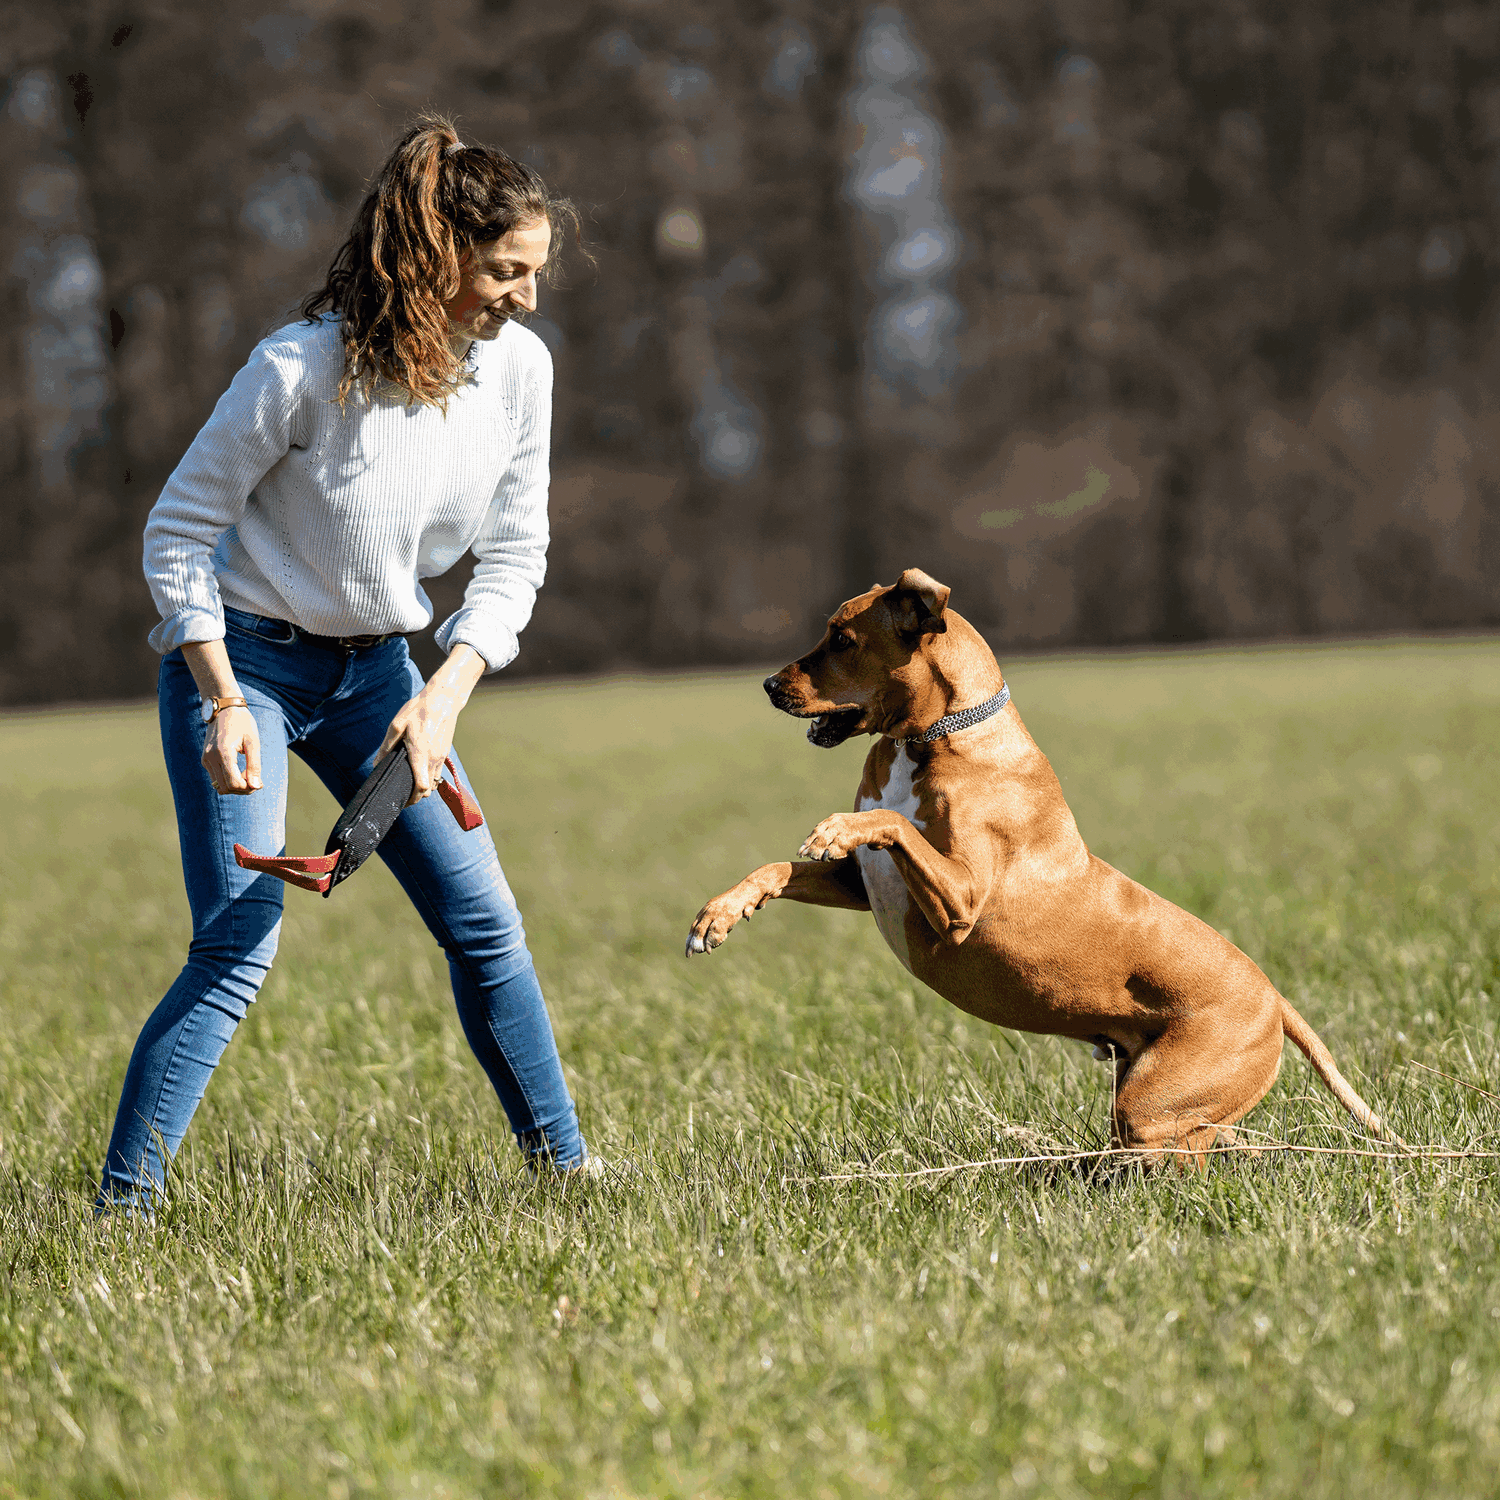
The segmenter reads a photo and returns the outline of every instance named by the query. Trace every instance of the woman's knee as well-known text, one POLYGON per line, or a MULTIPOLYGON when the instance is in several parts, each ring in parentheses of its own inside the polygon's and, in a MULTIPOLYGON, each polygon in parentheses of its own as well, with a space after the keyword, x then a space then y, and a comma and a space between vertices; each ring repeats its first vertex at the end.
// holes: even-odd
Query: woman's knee
POLYGON ((502 982, 531 967, 532 960, 521 915, 507 888, 502 896, 492 886, 479 899, 450 906, 444 914, 442 942, 451 962, 458 963, 477 975, 482 974, 486 982, 502 982))
POLYGON ((263 909, 248 913, 234 910, 235 903, 220 916, 196 931, 189 948, 187 969, 199 973, 208 989, 219 991, 239 1002, 240 1009, 254 1001, 269 972, 278 948, 281 929, 281 909, 265 910, 266 903, 254 903, 263 909))
POLYGON ((481 993, 510 986, 519 979, 535 983, 535 964, 526 943, 524 931, 518 925, 512 933, 476 941, 445 945, 451 975, 456 989, 463 977, 469 979, 481 993))

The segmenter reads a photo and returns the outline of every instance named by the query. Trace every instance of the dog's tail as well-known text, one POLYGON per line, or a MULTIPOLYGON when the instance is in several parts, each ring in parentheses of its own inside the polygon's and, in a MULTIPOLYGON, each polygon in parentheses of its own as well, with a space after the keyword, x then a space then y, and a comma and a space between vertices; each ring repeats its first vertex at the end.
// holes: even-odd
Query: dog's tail
POLYGON ((1283 997, 1281 1001, 1282 1028, 1285 1034, 1303 1053, 1322 1080, 1348 1112, 1376 1138, 1403 1147, 1407 1144, 1389 1128, 1343 1076, 1328 1049, 1308 1023, 1283 997))

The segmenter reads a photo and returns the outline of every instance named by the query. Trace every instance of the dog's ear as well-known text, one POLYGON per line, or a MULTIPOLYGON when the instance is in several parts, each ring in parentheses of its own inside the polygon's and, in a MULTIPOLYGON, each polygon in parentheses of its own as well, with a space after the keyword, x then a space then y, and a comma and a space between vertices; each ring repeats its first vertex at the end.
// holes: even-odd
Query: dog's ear
POLYGON ((902 573, 888 596, 891 609, 897 628, 902 634, 915 636, 927 633, 942 633, 947 629, 944 615, 950 592, 948 587, 936 581, 920 569, 908 568, 902 573))

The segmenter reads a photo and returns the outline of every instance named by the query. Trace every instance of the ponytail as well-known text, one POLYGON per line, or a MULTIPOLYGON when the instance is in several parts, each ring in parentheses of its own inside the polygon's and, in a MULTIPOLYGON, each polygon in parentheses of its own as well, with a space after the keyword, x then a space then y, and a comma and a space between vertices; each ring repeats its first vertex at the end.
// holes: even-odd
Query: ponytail
MULTIPOLYGON (((538 173, 496 148, 463 145, 451 120, 430 114, 418 117, 387 157, 357 214, 351 232, 334 257, 323 286, 304 300, 299 311, 311 322, 328 310, 340 316, 344 361, 337 397, 341 405, 356 388, 368 400, 382 379, 406 391, 407 402, 443 406, 460 379, 460 365, 449 345, 449 325, 443 306, 459 292, 462 257, 476 246, 500 238, 516 227, 545 219, 555 229, 567 225, 579 239, 579 217, 571 202, 551 197, 538 173)), ((550 258, 542 279, 552 281, 556 256, 550 258)))

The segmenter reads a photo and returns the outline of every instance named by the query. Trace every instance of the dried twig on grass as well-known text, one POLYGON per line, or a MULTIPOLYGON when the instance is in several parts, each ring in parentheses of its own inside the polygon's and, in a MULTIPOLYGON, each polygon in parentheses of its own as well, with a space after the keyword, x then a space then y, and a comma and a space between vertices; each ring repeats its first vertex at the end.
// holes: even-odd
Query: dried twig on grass
POLYGON ((1211 1148, 1202 1154, 1186 1147, 1163 1147, 1148 1153, 1119 1146, 1099 1150, 989 1158, 897 1172, 867 1171, 824 1175, 796 1180, 807 1182, 853 1181, 879 1179, 910 1179, 991 1167, 1017 1167, 1038 1164, 1071 1164, 1118 1159, 1125 1161, 1143 1161, 1150 1157, 1171 1155, 1198 1156, 1258 1155, 1272 1152, 1410 1162, 1440 1160, 1500 1159, 1500 1150, 1428 1149, 1386 1150, 1346 1147, 1320 1147, 1287 1142, 1270 1141, 1253 1144, 1232 1144, 1211 1148))
POLYGON ((1465 1088, 1493 1102, 1500 1104, 1500 1096, 1460 1077, 1429 1066, 1420 1062, 1410 1061, 1408 1066, 1422 1070, 1456 1083, 1465 1088))

